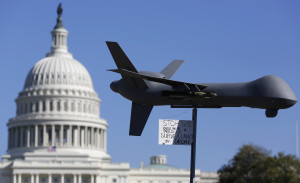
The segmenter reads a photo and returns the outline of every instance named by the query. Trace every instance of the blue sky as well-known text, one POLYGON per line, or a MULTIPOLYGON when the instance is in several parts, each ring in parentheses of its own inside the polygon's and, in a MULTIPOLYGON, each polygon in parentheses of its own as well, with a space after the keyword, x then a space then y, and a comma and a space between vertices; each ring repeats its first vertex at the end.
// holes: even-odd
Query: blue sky
MULTIPOLYGON (((104 41, 118 41, 138 70, 159 71, 174 59, 183 59, 185 62, 172 79, 193 82, 205 83, 214 82, 239 82, 250 81, 266 75, 276 75, 286 80, 298 97, 300 96, 299 73, 300 63, 300 2, 295 0, 283 1, 260 0, 244 1, 237 0, 217 1, 200 0, 182 1, 166 0, 143 1, 137 0, 119 1, 36 1, 28 1, 0 1, 0 53, 1 63, 0 82, 1 86, 0 121, 0 154, 4 154, 7 147, 7 120, 15 115, 16 108, 14 100, 23 87, 26 76, 32 66, 50 51, 51 43, 50 33, 56 22, 56 9, 59 2, 63 4, 63 22, 69 32, 68 41, 69 50, 90 72, 95 89, 102 101, 100 112, 102 118, 106 119, 109 125, 108 132, 108 152, 112 157, 113 162, 130 162, 132 167, 139 167, 141 160, 148 164, 150 155, 164 154, 168 156, 168 163, 181 168, 190 168, 190 146, 158 146, 158 119, 191 119, 192 109, 172 109, 168 106, 155 107, 141 137, 128 137, 131 102, 110 90, 109 85, 111 81, 119 79, 120 75, 105 70, 116 68, 104 41)), ((251 143, 265 147, 273 153, 282 152, 294 155, 296 151, 295 124, 299 117, 299 103, 289 109, 279 111, 277 118, 267 120, 263 110, 246 108, 198 109, 198 133, 196 167, 204 171, 216 171, 231 159, 241 145, 251 143)))

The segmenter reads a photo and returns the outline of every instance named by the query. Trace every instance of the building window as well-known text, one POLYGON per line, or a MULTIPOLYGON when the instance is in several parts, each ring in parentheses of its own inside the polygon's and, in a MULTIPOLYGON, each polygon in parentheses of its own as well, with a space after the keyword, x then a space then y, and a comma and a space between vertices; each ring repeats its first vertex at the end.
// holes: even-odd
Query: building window
POLYGON ((50 145, 52 142, 52 129, 50 128, 48 128, 47 132, 48 130, 48 141, 50 145))
POLYGON ((39 103, 37 101, 35 107, 35 112, 39 112, 39 103))
POLYGON ((46 103, 47 102, 43 101, 43 112, 47 111, 46 110, 46 103))
POLYGON ((44 178, 41 178, 41 183, 46 183, 46 178, 42 177, 44 178))
POLYGON ((65 145, 67 142, 67 137, 68 133, 67 135, 67 129, 65 128, 63 128, 63 141, 65 145))
POLYGON ((33 146, 35 142, 34 143, 35 137, 35 131, 34 126, 31 126, 30 129, 30 145, 33 146))
POLYGON ((58 178, 54 178, 53 181, 54 179, 54 183, 58 183, 58 178))
POLYGON ((71 183, 71 178, 66 178, 66 183, 71 183))
POLYGON ((38 127, 39 131, 38 129, 39 137, 38 135, 39 138, 38 139, 39 145, 42 145, 43 143, 43 135, 44 137, 43 128, 42 127, 38 127))
POLYGON ((56 128, 55 128, 56 142, 59 143, 60 141, 60 128, 58 127, 56 128))
POLYGON ((26 147, 27 135, 25 127, 21 130, 23 130, 23 138, 22 136, 23 142, 22 141, 24 147, 25 145, 26 147))
POLYGON ((50 111, 53 111, 53 101, 50 101, 50 111))
POLYGON ((113 178, 112 181, 113 183, 117 183, 117 179, 115 178, 113 178))
POLYGON ((88 183, 88 178, 86 177, 84 178, 83 179, 83 183, 88 183))
POLYGON ((57 104, 57 111, 60 111, 60 101, 58 101, 57 104))
POLYGON ((27 177, 24 178, 24 183, 28 183, 29 181, 27 177))

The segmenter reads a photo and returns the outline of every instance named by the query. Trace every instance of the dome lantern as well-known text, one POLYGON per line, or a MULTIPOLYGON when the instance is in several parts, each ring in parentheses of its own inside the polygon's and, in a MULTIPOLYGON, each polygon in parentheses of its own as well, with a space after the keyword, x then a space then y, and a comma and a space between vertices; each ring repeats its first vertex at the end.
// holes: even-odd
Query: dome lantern
POLYGON ((72 55, 68 52, 67 43, 67 38, 68 32, 64 27, 62 21, 62 8, 61 3, 60 3, 57 9, 58 19, 57 17, 57 22, 52 32, 51 31, 52 37, 52 41, 51 52, 46 55, 47 57, 57 55, 63 55, 72 58, 72 55))

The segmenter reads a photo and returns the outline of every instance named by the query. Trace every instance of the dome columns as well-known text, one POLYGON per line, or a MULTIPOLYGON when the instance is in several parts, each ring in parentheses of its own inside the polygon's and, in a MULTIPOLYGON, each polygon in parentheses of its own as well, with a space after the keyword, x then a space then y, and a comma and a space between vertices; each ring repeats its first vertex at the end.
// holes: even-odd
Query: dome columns
MULTIPOLYGON (((38 170, 37 173, 32 173, 28 171, 21 170, 13 174, 13 176, 12 183, 20 183, 25 182, 36 183, 45 182, 52 183, 52 181, 57 182, 64 183, 65 181, 68 182, 81 183, 86 182, 86 180, 91 183, 99 183, 100 181, 100 175, 99 175, 95 173, 87 173, 89 172, 79 173, 73 174, 68 171, 64 170, 60 170, 53 171, 53 169, 50 173, 46 173, 42 170, 38 170)), ((121 181, 121 183, 123 183, 126 181, 121 181)))
POLYGON ((91 99, 88 98, 84 100, 79 98, 67 98, 59 97, 45 98, 35 97, 37 98, 31 97, 29 101, 25 98, 22 98, 21 100, 20 96, 16 101, 17 101, 17 115, 21 117, 21 115, 36 115, 46 113, 48 114, 53 113, 71 113, 77 115, 84 115, 98 117, 99 115, 99 100, 91 99))
MULTIPOLYGON (((8 151, 12 151, 21 148, 34 148, 43 147, 41 148, 50 147, 70 147, 96 149, 106 152, 106 130, 98 127, 92 126, 86 126, 63 124, 42 124, 38 125, 18 126, 9 128, 8 151)), ((51 151, 55 149, 48 148, 48 151, 51 151)))

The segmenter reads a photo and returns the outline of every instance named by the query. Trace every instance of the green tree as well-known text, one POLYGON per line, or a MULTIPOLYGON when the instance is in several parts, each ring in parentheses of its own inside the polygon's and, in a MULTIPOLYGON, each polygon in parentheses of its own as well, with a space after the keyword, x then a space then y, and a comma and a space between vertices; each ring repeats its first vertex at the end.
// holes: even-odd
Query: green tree
POLYGON ((279 153, 275 156, 271 156, 269 151, 261 147, 253 145, 243 145, 239 150, 237 154, 228 163, 224 165, 218 170, 219 178, 219 183, 300 183, 299 174, 300 176, 300 161, 292 155, 284 155, 283 153, 279 153))

